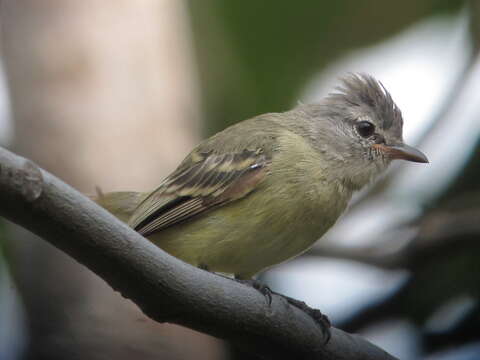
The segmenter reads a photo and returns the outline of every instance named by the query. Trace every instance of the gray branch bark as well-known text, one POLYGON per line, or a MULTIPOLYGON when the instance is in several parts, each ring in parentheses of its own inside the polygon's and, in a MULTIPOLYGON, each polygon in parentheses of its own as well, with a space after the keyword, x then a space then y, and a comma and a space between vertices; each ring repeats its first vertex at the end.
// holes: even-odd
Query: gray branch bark
POLYGON ((266 302, 264 296, 254 289, 230 280, 193 267, 167 254, 78 192, 32 162, 0 148, 0 215, 26 228, 68 254, 102 278, 123 296, 135 302, 148 317, 160 322, 172 322, 227 340, 253 353, 265 358, 380 360, 395 358, 362 338, 332 327, 332 339, 325 346, 322 331, 309 316, 298 309, 289 305, 282 297, 274 295, 270 307, 266 302))

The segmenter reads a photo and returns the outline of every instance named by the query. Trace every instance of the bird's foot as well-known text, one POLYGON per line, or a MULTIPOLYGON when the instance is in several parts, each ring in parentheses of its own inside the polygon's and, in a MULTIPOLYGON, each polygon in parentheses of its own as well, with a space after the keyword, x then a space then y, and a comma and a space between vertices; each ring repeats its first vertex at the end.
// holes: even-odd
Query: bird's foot
POLYGON ((304 302, 275 292, 271 292, 274 294, 282 297, 291 305, 296 307, 301 310, 312 318, 317 324, 321 329, 325 339, 325 344, 327 344, 331 337, 331 333, 330 329, 331 327, 331 323, 328 317, 319 310, 309 306, 304 302))
MULTIPOLYGON (((234 280, 240 283, 244 284, 253 288, 260 292, 265 298, 268 306, 271 306, 272 302, 272 295, 276 295, 283 298, 291 305, 299 309, 311 317, 321 329, 325 339, 325 344, 327 344, 331 337, 331 323, 329 319, 326 315, 322 314, 320 310, 312 308, 304 302, 282 294, 272 291, 268 286, 257 280, 253 279, 243 279, 235 276, 234 280)), ((202 264, 198 267, 209 272, 208 266, 202 264)), ((216 274, 232 280, 230 277, 218 273, 216 274)))
POLYGON ((265 298, 268 306, 270 306, 272 302, 272 293, 274 293, 268 286, 255 279, 247 279, 249 280, 235 278, 235 281, 252 287, 261 293, 265 298))
POLYGON ((260 292, 266 299, 268 306, 270 306, 272 302, 272 295, 276 295, 281 297, 285 299, 289 304, 301 310, 312 318, 317 324, 321 329, 325 339, 325 344, 329 342, 331 335, 330 329, 331 327, 331 323, 329 319, 326 315, 322 314, 320 310, 309 307, 305 302, 295 299, 279 293, 273 291, 266 285, 262 283, 257 280, 246 280, 235 278, 236 281, 247 285, 252 287, 260 292))
MULTIPOLYGON (((235 274, 233 280, 246 285, 252 287, 258 291, 264 296, 266 300, 268 305, 270 306, 272 301, 272 295, 271 297, 272 292, 270 288, 266 285, 257 280, 253 279, 246 279, 240 278, 235 274)), ((206 271, 210 271, 208 266, 204 264, 199 264, 198 267, 199 268, 206 271)), ((215 273, 215 274, 228 279, 232 281, 232 278, 226 275, 219 273, 215 273)))

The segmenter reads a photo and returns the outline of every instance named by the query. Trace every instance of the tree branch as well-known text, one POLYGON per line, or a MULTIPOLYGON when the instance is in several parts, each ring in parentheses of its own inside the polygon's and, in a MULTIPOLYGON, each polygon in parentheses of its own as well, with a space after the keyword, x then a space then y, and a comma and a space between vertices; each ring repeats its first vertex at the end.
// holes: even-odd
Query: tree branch
POLYGON ((297 308, 289 306, 283 298, 274 295, 271 306, 267 305, 263 296, 254 289, 230 280, 193 267, 167 254, 78 192, 28 160, 0 148, 0 215, 28 229, 71 256, 94 272, 125 297, 135 302, 148 317, 160 322, 173 322, 230 341, 264 358, 345 359, 395 359, 390 355, 360 337, 332 328, 332 339, 325 346, 322 331, 311 318, 297 308))

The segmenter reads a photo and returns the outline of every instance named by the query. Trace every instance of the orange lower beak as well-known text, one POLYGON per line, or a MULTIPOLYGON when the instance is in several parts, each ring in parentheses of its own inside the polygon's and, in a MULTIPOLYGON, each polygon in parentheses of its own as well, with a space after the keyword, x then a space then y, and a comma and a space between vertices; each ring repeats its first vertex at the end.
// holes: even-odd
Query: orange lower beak
POLYGON ((374 144, 372 147, 379 150, 385 154, 385 155, 391 159, 400 159, 409 161, 413 162, 424 163, 428 163, 429 161, 425 154, 415 148, 405 144, 395 145, 378 144, 374 144))

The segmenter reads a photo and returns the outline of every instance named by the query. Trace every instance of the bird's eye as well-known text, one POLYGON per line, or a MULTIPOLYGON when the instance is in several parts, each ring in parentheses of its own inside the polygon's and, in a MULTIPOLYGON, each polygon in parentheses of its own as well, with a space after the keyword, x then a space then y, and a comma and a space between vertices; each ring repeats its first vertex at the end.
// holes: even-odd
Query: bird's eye
POLYGON ((375 130, 375 126, 370 122, 366 121, 362 121, 358 123, 357 123, 356 127, 358 132, 361 136, 366 138, 367 137, 371 136, 374 132, 375 130))

